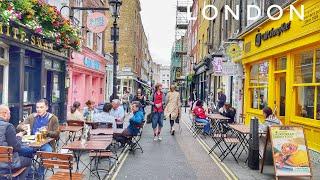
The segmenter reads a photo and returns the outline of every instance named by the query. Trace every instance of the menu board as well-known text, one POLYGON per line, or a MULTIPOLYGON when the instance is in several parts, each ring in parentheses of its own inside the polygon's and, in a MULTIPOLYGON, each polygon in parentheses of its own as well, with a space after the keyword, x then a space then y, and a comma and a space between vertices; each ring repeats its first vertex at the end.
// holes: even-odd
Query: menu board
POLYGON ((311 171, 308 150, 305 139, 304 131, 302 127, 290 126, 274 126, 270 128, 270 135, 272 146, 273 157, 276 177, 281 176, 311 176, 311 171))

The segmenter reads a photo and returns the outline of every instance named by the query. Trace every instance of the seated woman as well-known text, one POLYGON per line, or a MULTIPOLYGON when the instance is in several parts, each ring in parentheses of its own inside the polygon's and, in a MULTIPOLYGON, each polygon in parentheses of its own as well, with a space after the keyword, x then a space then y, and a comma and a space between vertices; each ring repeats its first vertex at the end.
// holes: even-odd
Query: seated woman
POLYGON ((76 101, 75 101, 72 106, 69 113, 67 115, 67 120, 79 120, 83 121, 84 119, 83 115, 80 111, 80 106, 81 106, 80 102, 76 101))
MULTIPOLYGON (((268 128, 269 127, 273 125, 282 125, 282 122, 277 118, 273 115, 273 112, 271 108, 270 107, 266 107, 264 108, 263 109, 263 114, 265 118, 265 122, 260 124, 259 125, 259 132, 267 132, 268 128)), ((259 152, 262 158, 263 154, 266 141, 266 136, 260 136, 259 143, 259 152)), ((268 148, 267 146, 267 152, 266 152, 268 156, 266 157, 272 157, 271 154, 271 148, 268 148)), ((266 159, 271 159, 269 158, 268 158, 266 159)))
POLYGON ((231 119, 228 120, 228 123, 234 123, 234 119, 236 112, 236 110, 235 109, 231 107, 231 105, 226 103, 223 107, 219 109, 220 114, 231 119))
POLYGON ((210 134, 211 128, 211 124, 209 120, 207 119, 207 115, 205 109, 203 107, 203 102, 200 100, 199 99, 196 103, 196 105, 193 109, 193 112, 196 117, 195 116, 195 121, 199 123, 203 123, 205 124, 204 129, 204 133, 210 134))
POLYGON ((105 103, 103 107, 103 108, 102 112, 94 114, 93 117, 93 121, 96 122, 101 123, 112 124, 112 128, 115 129, 116 129, 116 122, 114 116, 112 116, 111 117, 110 112, 112 108, 112 104, 110 103, 105 103))
POLYGON ((261 124, 259 124, 259 131, 267 132, 269 126, 276 125, 282 125, 282 122, 277 118, 273 115, 273 112, 271 108, 270 107, 267 107, 263 108, 263 114, 265 118, 265 122, 261 124))

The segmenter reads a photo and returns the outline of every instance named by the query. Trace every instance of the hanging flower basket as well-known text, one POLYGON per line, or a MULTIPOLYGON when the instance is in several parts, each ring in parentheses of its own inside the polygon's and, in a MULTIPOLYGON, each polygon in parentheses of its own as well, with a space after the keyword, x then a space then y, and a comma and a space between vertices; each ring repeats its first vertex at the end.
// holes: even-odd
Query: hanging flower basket
POLYGON ((20 25, 33 31, 34 33, 39 34, 45 38, 51 39, 63 48, 70 48, 75 50, 80 51, 81 47, 80 29, 71 25, 70 21, 64 18, 61 14, 56 7, 47 4, 42 0, 0 0, 0 22, 6 24, 10 24, 10 22, 14 22, 20 25))

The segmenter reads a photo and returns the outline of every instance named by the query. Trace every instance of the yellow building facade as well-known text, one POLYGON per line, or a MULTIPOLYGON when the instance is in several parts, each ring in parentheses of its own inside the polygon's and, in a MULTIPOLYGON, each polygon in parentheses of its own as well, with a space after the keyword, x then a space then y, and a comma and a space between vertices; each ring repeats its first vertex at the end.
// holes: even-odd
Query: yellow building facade
MULTIPOLYGON (((198 0, 198 15, 197 15, 199 19, 198 33, 198 37, 197 38, 199 47, 197 57, 198 62, 197 63, 201 62, 203 59, 208 53, 208 47, 207 45, 209 37, 208 38, 209 32, 209 20, 206 20, 202 14, 203 9, 205 6, 206 5, 212 4, 211 1, 212 0, 198 0)), ((206 15, 209 16, 210 12, 210 8, 209 7, 206 11, 206 15)))
POLYGON ((293 14, 293 19, 290 19, 290 12, 289 8, 285 9, 281 19, 274 21, 268 19, 253 29, 240 36, 244 39, 244 48, 242 60, 245 72, 244 101, 244 113, 246 116, 245 124, 249 124, 252 117, 256 117, 263 122, 264 119, 262 109, 266 106, 271 107, 276 113, 277 117, 286 125, 298 125, 304 127, 309 148, 320 152, 320 49, 320 0, 301 0, 293 3, 300 13, 301 5, 304 5, 305 13, 304 20, 300 20, 297 15, 293 14))

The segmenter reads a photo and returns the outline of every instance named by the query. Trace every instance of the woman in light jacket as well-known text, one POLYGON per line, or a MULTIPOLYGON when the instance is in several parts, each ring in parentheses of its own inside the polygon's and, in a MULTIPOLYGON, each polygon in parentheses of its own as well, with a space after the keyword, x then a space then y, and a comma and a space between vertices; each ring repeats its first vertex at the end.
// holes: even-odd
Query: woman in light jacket
POLYGON ((176 89, 175 85, 171 85, 170 87, 170 91, 167 95, 166 100, 166 107, 164 113, 166 119, 170 120, 170 124, 171 128, 170 131, 171 135, 174 135, 175 130, 174 127, 175 121, 178 117, 179 119, 181 103, 180 100, 180 93, 176 91, 176 89))

